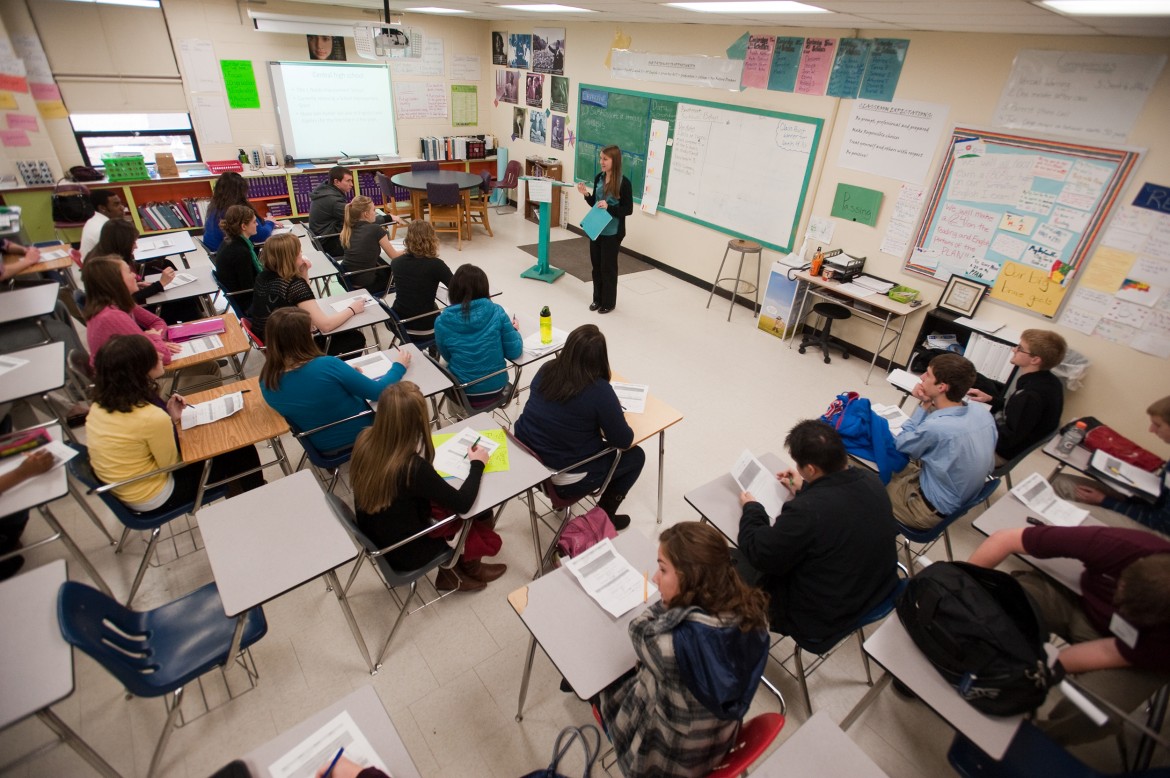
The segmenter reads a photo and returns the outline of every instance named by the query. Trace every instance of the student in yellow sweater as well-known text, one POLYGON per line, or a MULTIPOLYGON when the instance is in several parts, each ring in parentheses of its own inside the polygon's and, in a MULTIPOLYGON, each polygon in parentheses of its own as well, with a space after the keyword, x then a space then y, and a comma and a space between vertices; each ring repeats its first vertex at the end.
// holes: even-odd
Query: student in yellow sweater
MULTIPOLYGON (((116 335, 108 340, 94 356, 95 378, 94 400, 87 423, 87 434, 92 466, 96 475, 107 484, 121 481, 182 462, 175 427, 186 401, 177 393, 165 402, 160 398, 157 380, 165 373, 162 361, 152 342, 144 335, 116 335)), ((194 500, 203 466, 200 462, 136 481, 114 490, 115 495, 131 509, 140 512, 169 510, 194 500)), ((214 457, 208 482, 215 482, 259 467, 259 456, 252 445, 214 457)), ((264 485, 263 473, 257 472, 231 482, 228 487, 229 496, 264 485)))

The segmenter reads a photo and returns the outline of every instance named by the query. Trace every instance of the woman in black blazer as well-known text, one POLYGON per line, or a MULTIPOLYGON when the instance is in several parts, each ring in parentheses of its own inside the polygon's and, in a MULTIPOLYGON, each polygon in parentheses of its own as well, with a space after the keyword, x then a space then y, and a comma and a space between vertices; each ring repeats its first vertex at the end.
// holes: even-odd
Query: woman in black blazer
POLYGON ((618 253, 625 234, 625 217, 633 212, 632 186, 629 179, 622 175, 622 156, 618 145, 609 145, 600 151, 600 162, 601 172, 595 178, 592 191, 583 183, 578 183, 577 188, 589 205, 608 210, 613 220, 590 244, 590 253, 594 291, 590 310, 605 314, 613 310, 616 305, 618 266, 618 253))

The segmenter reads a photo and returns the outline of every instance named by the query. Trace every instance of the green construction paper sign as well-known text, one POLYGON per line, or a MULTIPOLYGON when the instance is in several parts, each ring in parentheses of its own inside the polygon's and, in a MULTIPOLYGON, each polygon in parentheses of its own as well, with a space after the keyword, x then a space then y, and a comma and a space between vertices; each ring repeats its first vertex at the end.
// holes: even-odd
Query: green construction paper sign
POLYGON ((831 216, 872 226, 876 225, 879 209, 883 196, 882 192, 846 184, 838 184, 832 207, 831 216))
POLYGON ((260 109, 260 103, 258 91, 251 60, 220 60, 220 64, 230 109, 260 109))
POLYGON ((737 60, 745 60, 750 32, 746 32, 731 45, 727 48, 726 55, 728 59, 737 60))

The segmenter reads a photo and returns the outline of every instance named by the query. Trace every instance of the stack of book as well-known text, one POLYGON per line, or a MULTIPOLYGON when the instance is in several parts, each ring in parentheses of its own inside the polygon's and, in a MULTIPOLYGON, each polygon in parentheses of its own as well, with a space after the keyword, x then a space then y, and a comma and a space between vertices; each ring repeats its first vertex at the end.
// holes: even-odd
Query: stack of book
POLYGON ((1012 354, 1012 346, 984 337, 977 332, 973 332, 970 337, 964 355, 975 367, 978 373, 998 382, 1003 383, 1009 379, 1014 368, 1010 361, 1012 354))
POLYGON ((250 177, 246 179, 248 190, 247 197, 253 199, 282 196, 287 196, 286 176, 272 176, 250 177))
POLYGON ((203 226, 210 202, 210 198, 185 198, 181 200, 149 203, 138 206, 138 212, 143 225, 148 231, 159 231, 203 226))
POLYGON ((428 160, 484 159, 494 148, 494 138, 490 136, 447 136, 443 137, 429 136, 420 138, 422 158, 428 160))

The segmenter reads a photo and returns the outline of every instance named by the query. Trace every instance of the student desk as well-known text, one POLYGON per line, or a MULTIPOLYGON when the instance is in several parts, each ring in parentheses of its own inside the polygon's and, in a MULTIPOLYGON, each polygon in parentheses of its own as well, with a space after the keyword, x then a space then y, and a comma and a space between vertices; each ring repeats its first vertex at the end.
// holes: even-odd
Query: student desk
MULTIPOLYGON (((656 519, 657 524, 662 524, 662 513, 664 478, 665 430, 685 418, 682 413, 664 402, 652 393, 648 393, 644 411, 640 413, 624 413, 625 419, 634 432, 634 438, 631 446, 637 445, 658 434, 658 481, 656 519)), ((622 382, 629 382, 625 378, 614 372, 611 380, 622 382)))
POLYGON ((35 319, 45 338, 47 344, 52 338, 41 318, 52 313, 57 303, 60 286, 56 283, 46 282, 0 292, 0 325, 27 319, 35 319))
POLYGON ((289 432, 289 426, 282 416, 265 403, 260 391, 258 376, 240 382, 211 389, 186 397, 188 403, 195 404, 238 391, 243 391, 244 407, 234 415, 218 421, 184 430, 178 429, 180 452, 184 461, 189 463, 204 461, 204 468, 195 502, 196 507, 201 504, 203 491, 209 476, 212 457, 267 440, 271 441, 277 459, 262 468, 278 462, 286 476, 290 471, 288 459, 279 436, 289 432))
POLYGON ((322 280, 341 273, 336 265, 324 254, 315 248, 307 234, 298 235, 301 245, 302 256, 310 265, 306 280, 312 282, 317 291, 318 296, 324 295, 328 287, 328 280, 322 280))
MULTIPOLYGON (((390 313, 375 299, 375 304, 369 305, 359 314, 353 316, 336 328, 328 332, 321 332, 328 339, 331 335, 363 328, 370 327, 376 343, 380 347, 380 337, 377 325, 381 324, 390 318, 390 313)), ((359 296, 369 294, 364 288, 353 291, 316 299, 317 305, 329 316, 338 312, 331 307, 336 303, 359 296)))
MULTIPOLYGON (((58 242, 50 244, 44 244, 37 246, 41 251, 42 255, 53 252, 59 248, 64 248, 66 252, 65 256, 54 259, 43 260, 21 271, 15 275, 39 274, 43 272, 60 271, 67 285, 72 289, 77 289, 72 276, 68 271, 74 264, 70 246, 58 242)), ((12 254, 3 254, 4 265, 14 264, 22 259, 22 255, 12 254)))
MULTIPOLYGON (((722 533, 733 546, 737 544, 738 532, 742 509, 739 503, 740 487, 729 472, 725 472, 717 478, 684 494, 684 500, 699 513, 702 519, 708 522, 722 533)), ((781 458, 770 452, 759 457, 762 464, 773 474, 789 467, 781 458)))
POLYGON ((482 185, 482 178, 477 175, 460 171, 444 170, 435 171, 404 172, 391 176, 391 182, 396 185, 408 189, 410 193, 413 219, 418 220, 423 219, 422 205, 426 198, 427 184, 457 184, 460 188, 463 199, 465 220, 470 203, 470 190, 482 185))
MULTIPOLYGON (((213 317, 215 313, 210 303, 211 298, 221 290, 212 276, 215 268, 210 265, 200 265, 182 272, 197 278, 194 282, 167 289, 146 299, 146 305, 154 305, 197 297, 205 314, 213 317)), ((159 281, 161 274, 144 275, 144 281, 149 282, 159 281)))
POLYGON ((234 369, 234 374, 237 380, 243 380, 243 370, 246 358, 242 361, 237 358, 239 354, 247 354, 252 349, 248 339, 235 315, 229 311, 217 316, 208 319, 222 319, 224 324, 224 332, 217 334, 223 344, 221 348, 212 350, 181 359, 172 360, 165 370, 171 377, 171 391, 173 392, 178 383, 179 374, 183 369, 226 358, 230 360, 234 369))
POLYGON ((336 568, 354 559, 359 554, 348 533, 334 515, 316 478, 308 471, 301 471, 259 488, 202 509, 199 514, 199 522, 208 557, 226 614, 230 618, 239 617, 228 657, 235 657, 238 653, 246 615, 249 610, 322 575, 337 597, 347 622, 371 673, 374 669, 369 653, 335 572, 336 568))
MULTIPOLYGON (((563 341, 560 345, 538 354, 524 349, 520 356, 509 361, 517 367, 516 381, 518 385, 525 366, 541 361, 546 358, 558 355, 564 348, 563 341)), ((517 323, 519 332, 522 338, 527 337, 532 334, 539 331, 539 318, 527 313, 514 312, 512 313, 517 323)))
MULTIPOLYGON (((1067 455, 1057 451, 1061 435, 1058 430, 1041 449, 1044 454, 1057 462, 1047 479, 1050 482, 1063 471, 1064 467, 1070 467, 1090 478, 1096 478, 1093 474, 1089 472, 1089 465, 1094 453, 1083 445, 1078 445, 1067 455)), ((1111 481, 1106 484, 1107 489, 1127 497, 1133 497, 1135 493, 1115 481, 1111 481)))
POLYGON ((0 378, 0 403, 35 396, 42 396, 51 390, 61 388, 65 382, 64 366, 65 350, 64 343, 58 341, 8 353, 7 357, 27 360, 27 363, 5 373, 0 378))
MULTIPOLYGON (((586 700, 599 692, 634 666, 636 657, 628 632, 628 623, 647 607, 641 604, 616 620, 590 597, 567 569, 559 568, 510 593, 508 600, 531 634, 519 697, 516 721, 521 720, 537 643, 581 699, 586 700)), ((657 544, 632 528, 613 540, 614 547, 637 569, 656 570, 657 544)))
POLYGON ((1003 757, 1022 719, 1021 715, 1006 717, 990 716, 979 711, 962 698, 942 677, 915 645, 897 616, 885 620, 875 633, 864 642, 864 650, 886 671, 841 723, 841 729, 847 730, 895 676, 933 710, 995 760, 1003 757))
POLYGON ((796 732, 765 760, 755 765, 751 771, 752 776, 759 778, 789 778, 793 776, 816 776, 820 778, 887 778, 887 774, 870 759, 868 755, 839 728, 828 712, 820 711, 798 727, 796 732))
POLYGON ((140 238, 137 243, 137 247, 134 252, 135 261, 141 263, 171 256, 178 255, 183 263, 184 268, 190 269, 187 253, 194 253, 197 249, 189 232, 185 231, 175 231, 156 236, 140 238))
MULTIPOLYGON (((70 553, 100 590, 112 598, 113 594, 106 583, 49 508, 49 503, 71 494, 94 523, 100 528, 113 545, 113 539, 83 497, 69 481, 66 465, 59 465, 44 473, 27 480, 0 495, 0 516, 8 516, 17 512, 37 508, 52 532, 49 537, 23 545, 22 551, 27 551, 60 539, 70 553)), ((61 440, 61 425, 49 424, 44 427, 53 440, 61 440)))
POLYGON ((268 768, 294 749, 308 756, 315 753, 322 758, 310 757, 309 762, 316 762, 315 769, 328 765, 340 744, 332 742, 322 744, 319 751, 313 749, 314 745, 302 742, 341 713, 348 713, 395 778, 419 778, 420 774, 374 689, 366 684, 249 753, 242 758, 254 776, 268 776, 268 768))
POLYGON ((61 636, 57 615, 58 589, 68 579, 64 560, 57 560, 0 583, 0 612, 5 615, 6 628, 0 631, 0 695, 0 730, 34 714, 104 777, 119 778, 119 774, 50 709, 52 705, 71 695, 74 689, 72 649, 61 636))
MULTIPOLYGON (((415 383, 424 397, 428 398, 432 407, 432 425, 437 425, 439 418, 439 401, 436 396, 453 387, 454 383, 435 363, 428 354, 423 353, 414 343, 405 343, 393 349, 389 349, 382 352, 393 360, 397 351, 405 351, 411 355, 411 362, 402 380, 415 383)), ((377 401, 370 401, 370 406, 376 409, 377 401)))
MULTIPOLYGON (((840 283, 826 280, 819 276, 814 276, 806 271, 796 271, 795 278, 804 283, 795 323, 800 324, 804 317, 807 302, 810 295, 814 297, 845 306, 861 319, 881 325, 882 329, 876 342, 870 367, 865 380, 867 385, 879 355, 889 350, 888 361, 892 365, 908 318, 915 312, 926 308, 897 302, 884 295, 876 294, 864 297, 850 289, 843 289, 840 283), (891 337, 886 339, 887 332, 891 337)), ((794 326, 789 337, 789 349, 798 328, 794 326)))

